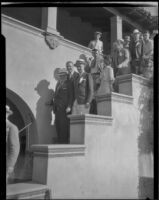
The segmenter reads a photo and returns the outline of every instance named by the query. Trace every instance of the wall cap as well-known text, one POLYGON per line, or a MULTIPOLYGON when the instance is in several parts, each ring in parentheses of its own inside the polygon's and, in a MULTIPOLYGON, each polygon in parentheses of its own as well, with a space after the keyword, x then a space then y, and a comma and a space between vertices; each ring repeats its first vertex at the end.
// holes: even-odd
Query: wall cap
POLYGON ((18 199, 25 198, 29 196, 39 196, 46 193, 49 189, 48 186, 37 183, 30 181, 32 182, 23 183, 11 184, 7 186, 7 199, 13 199, 17 197, 18 194, 18 199))
POLYGON ((42 144, 38 144, 36 145, 32 145, 31 148, 32 153, 33 151, 34 156, 47 157, 65 157, 83 155, 85 154, 85 150, 86 146, 85 145, 81 145, 75 144, 77 145, 67 144, 56 144, 50 145, 42 144))
POLYGON ((116 78, 118 81, 120 85, 120 83, 129 82, 133 82, 131 81, 135 82, 140 83, 138 84, 149 86, 151 83, 151 81, 147 78, 134 74, 127 74, 125 75, 117 76, 116 78))
POLYGON ((105 116, 97 115, 87 114, 83 115, 85 114, 81 115, 68 115, 68 116, 70 119, 70 124, 86 124, 101 125, 101 124, 106 125, 111 125, 113 120, 114 119, 110 116, 105 116))
POLYGON ((99 104, 99 102, 108 101, 113 101, 122 103, 133 104, 133 97, 128 95, 118 93, 112 92, 112 93, 104 95, 98 96, 96 96, 96 100, 99 104))
POLYGON ((37 36, 41 38, 45 38, 47 34, 48 35, 52 36, 51 35, 58 40, 59 40, 59 44, 62 44, 64 46, 68 46, 73 49, 80 51, 82 52, 80 53, 90 54, 91 57, 91 49, 87 47, 83 46, 79 44, 66 39, 61 35, 57 35, 52 33, 50 33, 45 30, 37 28, 36 27, 23 22, 13 18, 6 15, 2 14, 2 23, 6 24, 15 28, 29 33, 37 36))

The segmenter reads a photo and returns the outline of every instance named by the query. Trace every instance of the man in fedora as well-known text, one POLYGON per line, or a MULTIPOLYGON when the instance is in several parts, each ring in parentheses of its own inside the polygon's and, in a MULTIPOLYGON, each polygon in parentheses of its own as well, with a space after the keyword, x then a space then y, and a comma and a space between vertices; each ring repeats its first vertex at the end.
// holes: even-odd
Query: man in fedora
POLYGON ((85 69, 86 62, 82 59, 80 59, 76 61, 75 65, 79 74, 77 79, 75 80, 74 85, 75 100, 73 106, 73 110, 72 114, 88 114, 89 112, 90 106, 91 100, 92 102, 93 92, 93 82, 91 74, 86 73, 84 69, 85 69))
POLYGON ((55 123, 57 134, 58 143, 61 144, 67 144, 69 141, 69 120, 67 116, 71 111, 71 109, 73 102, 73 89, 72 85, 68 79, 68 77, 67 70, 64 68, 58 71, 59 80, 58 81, 55 89, 54 100, 54 107, 55 119, 55 123))
MULTIPOLYGON (((68 80, 70 81, 70 85, 71 83, 73 88, 74 84, 74 83, 77 78, 79 74, 76 72, 74 68, 75 68, 74 63, 72 61, 68 61, 67 63, 66 61, 66 67, 68 74, 68 80)), ((72 93, 73 96, 73 103, 75 99, 74 88, 72 92, 73 94, 72 93)), ((72 107, 71 110, 72 112, 72 107)), ((71 112, 70 113, 71 115, 71 112)))
MULTIPOLYGON (((143 75, 148 73, 149 69, 150 68, 152 67, 153 69, 153 58, 154 48, 153 41, 154 40, 150 39, 150 32, 147 30, 143 32, 143 53, 141 65, 141 71, 143 75)), ((151 71, 150 74, 152 74, 151 71)))
POLYGON ((101 55, 103 51, 103 43, 100 39, 102 34, 100 31, 96 31, 94 34, 94 40, 90 41, 89 45, 87 46, 91 49, 97 49, 101 55))
POLYGON ((6 155, 7 157, 6 162, 7 160, 6 169, 6 182, 7 184, 12 177, 12 176, 17 159, 19 154, 20 148, 19 135, 19 131, 17 127, 13 123, 8 120, 10 119, 8 119, 11 114, 13 114, 13 113, 8 105, 6 105, 6 155))
POLYGON ((130 52, 132 61, 131 62, 131 72, 137 74, 141 74, 141 64, 143 53, 143 42, 140 38, 140 34, 141 34, 138 29, 135 29, 133 32, 133 39, 130 43, 130 52))

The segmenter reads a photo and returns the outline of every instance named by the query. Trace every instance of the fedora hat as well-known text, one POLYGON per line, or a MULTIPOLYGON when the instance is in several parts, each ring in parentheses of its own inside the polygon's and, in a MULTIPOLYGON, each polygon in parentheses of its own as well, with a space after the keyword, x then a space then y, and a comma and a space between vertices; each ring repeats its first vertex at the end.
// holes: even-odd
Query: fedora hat
POLYGON ((140 31, 137 29, 136 28, 133 32, 133 34, 140 34, 140 31))
POLYGON ((9 106, 7 104, 6 107, 6 113, 10 114, 10 115, 14 113, 11 111, 9 106))
POLYGON ((75 64, 75 66, 79 66, 77 65, 82 64, 86 65, 86 63, 84 59, 78 59, 75 64))
POLYGON ((103 34, 99 31, 97 31, 93 34, 97 35, 98 34, 102 35, 103 34))
POLYGON ((56 73, 60 76, 67 75, 67 70, 64 68, 63 68, 59 69, 60 70, 56 73))

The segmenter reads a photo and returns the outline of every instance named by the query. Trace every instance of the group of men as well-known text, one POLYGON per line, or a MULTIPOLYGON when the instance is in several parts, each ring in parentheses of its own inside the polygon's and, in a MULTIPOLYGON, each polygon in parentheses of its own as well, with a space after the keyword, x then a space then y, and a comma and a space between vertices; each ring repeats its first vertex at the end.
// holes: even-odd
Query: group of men
POLYGON ((132 73, 144 76, 148 78, 150 77, 148 76, 152 76, 153 64, 153 51, 154 53, 153 44, 153 40, 150 39, 150 32, 148 31, 144 31, 143 34, 136 29, 135 29, 131 37, 127 35, 128 36, 125 36, 124 40, 121 39, 116 41, 113 45, 112 62, 112 66, 114 70, 115 76, 131 73, 132 73), (150 71, 149 72, 149 73, 146 72, 150 71))
POLYGON ((88 47, 92 49, 92 57, 86 60, 82 59, 77 60, 75 64, 71 61, 66 62, 66 68, 62 69, 59 68, 55 76, 57 83, 55 90, 53 105, 53 109, 55 114, 55 124, 57 132, 58 138, 58 143, 69 143, 69 121, 68 114, 86 114, 88 113, 97 114, 96 104, 95 97, 96 92, 99 91, 103 94, 114 90, 117 92, 118 90, 116 86, 118 85, 115 79, 116 76, 125 74, 134 73, 140 75, 144 75, 149 65, 152 69, 153 55, 153 42, 150 38, 150 34, 148 30, 143 33, 143 38, 141 38, 141 34, 136 28, 133 32, 132 37, 126 35, 123 41, 123 39, 118 40, 113 43, 113 48, 112 55, 107 56, 103 54, 103 42, 100 40, 102 33, 98 31, 94 33, 94 39, 89 43, 88 47))
MULTIPOLYGON (((54 76, 57 81, 52 105, 55 116, 55 124, 57 132, 58 142, 60 144, 65 144, 69 143, 69 120, 68 115, 73 113, 74 115, 91 113, 92 114, 97 114, 95 95, 97 91, 103 94, 108 93, 116 89, 117 82, 115 80, 115 76, 131 73, 133 73, 147 77, 152 76, 153 62, 153 42, 150 38, 150 31, 145 31, 142 35, 136 28, 131 37, 127 35, 122 41, 122 39, 118 40, 113 43, 113 50, 111 56, 107 56, 103 55, 103 42, 100 40, 102 33, 98 31, 94 34, 95 38, 90 42, 88 47, 92 50, 92 57, 85 60, 83 59, 78 59, 75 64, 71 61, 66 62, 66 68, 57 68, 55 71, 54 76), (148 69, 150 69, 150 73, 147 73, 148 69)), ((7 119, 12 113, 8 105, 6 107, 6 129, 7 155, 7 182, 13 171, 19 153, 20 145, 19 141, 18 128, 7 119)))
MULTIPOLYGON (((125 74, 132 73, 145 76, 148 77, 148 76, 146 72, 149 70, 151 75, 152 73, 151 71, 153 67, 153 50, 154 52, 153 45, 153 41, 150 37, 150 32, 147 30, 142 33, 137 29, 135 29, 131 35, 132 36, 126 35, 123 41, 122 37, 113 43, 113 50, 111 54, 111 58, 112 60, 111 65, 114 71, 115 78, 116 76, 125 74)), ((96 49, 101 57, 103 56, 103 43, 100 39, 102 35, 102 33, 98 31, 94 33, 94 40, 93 40, 89 43, 88 47, 92 49, 96 49)))
POLYGON ((53 110, 55 114, 55 123, 58 139, 58 143, 68 143, 69 141, 69 120, 67 115, 71 114, 84 114, 89 113, 90 105, 91 102, 93 97, 93 81, 91 75, 85 72, 85 66, 86 64, 84 60, 81 59, 77 60, 75 64, 71 61, 66 62, 66 68, 60 69, 58 70, 56 74, 57 82, 55 90, 54 98, 53 103, 53 110), (77 72, 73 69, 77 66, 77 72))

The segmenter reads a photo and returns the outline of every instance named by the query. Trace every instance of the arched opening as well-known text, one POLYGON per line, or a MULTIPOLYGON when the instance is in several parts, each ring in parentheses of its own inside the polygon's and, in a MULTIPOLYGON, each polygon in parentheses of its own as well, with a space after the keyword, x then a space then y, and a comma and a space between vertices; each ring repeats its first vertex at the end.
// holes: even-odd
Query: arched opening
POLYGON ((28 106, 22 98, 18 95, 9 89, 7 89, 6 96, 6 104, 10 107, 13 112, 13 113, 9 118, 9 120, 17 126, 19 130, 20 147, 20 151, 15 167, 14 171, 14 175, 12 183, 19 182, 26 180, 31 180, 33 163, 32 154, 30 151, 30 146, 33 144, 38 143, 37 140, 37 136, 36 123, 33 115, 32 112, 28 106))

